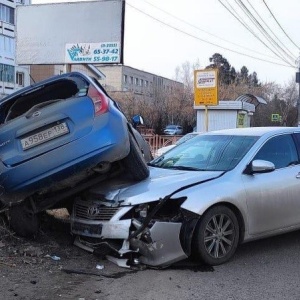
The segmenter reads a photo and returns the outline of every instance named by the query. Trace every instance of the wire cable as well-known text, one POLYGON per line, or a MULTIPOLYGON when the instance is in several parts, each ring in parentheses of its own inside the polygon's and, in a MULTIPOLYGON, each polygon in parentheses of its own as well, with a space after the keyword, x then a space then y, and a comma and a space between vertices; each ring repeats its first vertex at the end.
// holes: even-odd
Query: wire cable
POLYGON ((203 42, 217 47, 234 53, 251 58, 262 61, 267 62, 272 64, 286 67, 290 67, 295 68, 295 66, 278 63, 271 61, 263 59, 253 56, 243 53, 233 50, 229 48, 225 47, 219 45, 205 40, 193 35, 186 32, 182 30, 164 22, 154 17, 147 13, 132 5, 127 2, 126 3, 127 5, 132 8, 136 10, 154 20, 164 25, 177 31, 186 35, 194 38, 203 42))
POLYGON ((282 60, 282 58, 271 56, 265 54, 246 47, 240 45, 232 42, 202 29, 195 25, 170 13, 167 11, 151 3, 146 0, 141 0, 144 2, 158 10, 161 11, 166 14, 177 20, 194 28, 209 35, 226 42, 233 45, 241 48, 261 55, 267 57, 274 59, 282 60))
POLYGON ((280 40, 273 31, 270 27, 264 20, 260 15, 259 13, 254 7, 249 0, 246 0, 249 5, 259 18, 268 29, 273 35, 274 37, 281 45, 283 47, 293 56, 293 53, 290 51, 289 50, 280 40))
POLYGON ((282 60, 288 64, 292 67, 294 67, 293 65, 288 62, 282 57, 279 55, 272 49, 258 36, 257 35, 249 26, 239 18, 237 13, 232 6, 228 3, 227 3, 230 7, 235 13, 235 14, 220 0, 218 0, 224 8, 238 20, 238 22, 242 24, 248 31, 252 33, 252 35, 256 38, 266 47, 273 53, 277 56, 281 58, 281 60, 282 60))
POLYGON ((282 27, 277 20, 267 4, 266 4, 265 0, 262 0, 265 5, 272 16, 278 25, 290 41, 300 50, 299 46, 293 42, 293 41, 282 27))
POLYGON ((253 15, 250 10, 246 7, 242 0, 235 0, 235 1, 243 11, 245 14, 256 27, 263 35, 268 41, 275 49, 276 52, 277 50, 279 54, 282 58, 284 60, 288 63, 287 59, 286 61, 284 55, 285 55, 293 62, 294 62, 296 58, 292 56, 283 49, 270 35, 260 23, 253 15))

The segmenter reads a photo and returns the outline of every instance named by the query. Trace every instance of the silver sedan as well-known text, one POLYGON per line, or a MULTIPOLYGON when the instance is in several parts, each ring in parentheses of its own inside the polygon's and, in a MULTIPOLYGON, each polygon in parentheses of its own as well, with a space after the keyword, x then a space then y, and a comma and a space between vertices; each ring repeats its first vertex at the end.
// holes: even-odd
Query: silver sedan
POLYGON ((149 178, 137 183, 128 178, 120 178, 109 181, 83 195, 75 201, 71 220, 72 232, 77 235, 76 244, 88 250, 102 253, 124 266, 137 262, 154 267, 164 267, 191 256, 197 258, 206 264, 215 265, 225 263, 234 255, 238 244, 286 232, 300 228, 300 167, 299 160, 300 138, 300 129, 296 128, 273 127, 265 128, 255 128, 233 129, 211 132, 198 136, 176 147, 151 162, 149 178))

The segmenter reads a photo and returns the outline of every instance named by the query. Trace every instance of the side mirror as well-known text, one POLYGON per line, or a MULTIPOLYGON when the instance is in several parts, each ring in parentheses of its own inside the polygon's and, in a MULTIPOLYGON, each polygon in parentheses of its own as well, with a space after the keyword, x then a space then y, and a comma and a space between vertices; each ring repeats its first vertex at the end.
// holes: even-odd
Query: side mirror
POLYGON ((246 174, 263 173, 271 172, 275 170, 275 166, 272 162, 264 160, 253 160, 247 167, 245 171, 246 174))
POLYGON ((144 121, 142 117, 143 116, 137 115, 133 116, 132 119, 133 127, 135 128, 139 125, 144 125, 144 121))

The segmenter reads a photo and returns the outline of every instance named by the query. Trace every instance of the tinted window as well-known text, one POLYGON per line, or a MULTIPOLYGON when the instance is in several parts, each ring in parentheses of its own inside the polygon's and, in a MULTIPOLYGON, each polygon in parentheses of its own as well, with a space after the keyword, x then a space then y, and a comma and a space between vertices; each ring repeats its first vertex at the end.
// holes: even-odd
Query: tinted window
POLYGON ((257 154, 254 159, 260 159, 270 161, 274 164, 276 169, 286 167, 292 164, 298 163, 298 155, 296 149, 295 144, 291 135, 287 133, 286 135, 282 135, 274 137, 267 141, 262 147, 257 154))

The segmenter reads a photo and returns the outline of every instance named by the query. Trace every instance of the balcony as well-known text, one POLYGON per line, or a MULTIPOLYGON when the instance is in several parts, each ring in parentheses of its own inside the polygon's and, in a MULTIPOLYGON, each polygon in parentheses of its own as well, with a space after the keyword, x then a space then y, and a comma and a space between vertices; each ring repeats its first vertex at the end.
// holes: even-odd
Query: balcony
POLYGON ((3 21, 0 21, 0 34, 4 35, 15 38, 15 26, 11 24, 7 23, 3 21))

